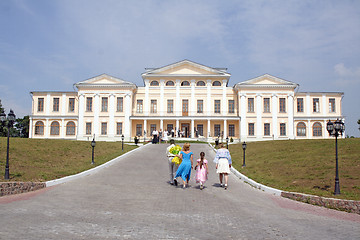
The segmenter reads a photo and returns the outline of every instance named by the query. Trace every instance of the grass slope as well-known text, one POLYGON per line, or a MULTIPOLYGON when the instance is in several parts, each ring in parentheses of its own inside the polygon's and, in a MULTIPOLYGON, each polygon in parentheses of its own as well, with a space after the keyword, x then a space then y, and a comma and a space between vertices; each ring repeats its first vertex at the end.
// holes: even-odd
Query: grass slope
MULTIPOLYGON (((243 155, 241 144, 231 145, 229 147, 233 160, 233 164, 235 168, 245 175, 258 182, 268 186, 287 191, 298 192, 327 197, 335 197, 333 194, 335 182, 335 139, 327 140, 295 140, 281 141, 249 142, 246 151, 246 167, 242 169, 243 155)), ((336 197, 345 199, 360 200, 360 139, 353 139, 338 139, 339 173, 341 195, 336 197)))

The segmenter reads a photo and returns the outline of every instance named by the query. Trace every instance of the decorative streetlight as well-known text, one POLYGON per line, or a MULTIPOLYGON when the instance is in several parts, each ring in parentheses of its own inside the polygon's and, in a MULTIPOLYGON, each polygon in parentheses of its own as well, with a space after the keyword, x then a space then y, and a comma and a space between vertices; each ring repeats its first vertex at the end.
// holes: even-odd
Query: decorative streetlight
POLYGON ((336 167, 335 186, 334 195, 339 195, 340 193, 339 175, 338 166, 338 148, 337 139, 339 135, 343 135, 341 134, 345 131, 345 127, 344 122, 340 121, 342 120, 337 119, 334 123, 329 120, 327 124, 327 131, 328 131, 330 136, 335 136, 336 154, 336 167))
POLYGON ((229 139, 230 138, 226 137, 227 148, 228 150, 228 145, 229 139))
POLYGON ((90 164, 94 164, 95 163, 94 160, 94 149, 96 145, 95 138, 95 134, 94 137, 91 143, 92 149, 92 163, 90 164))
POLYGON ((4 178, 7 179, 9 179, 9 146, 10 132, 10 128, 12 128, 14 123, 16 119, 16 115, 14 113, 11 109, 6 119, 6 113, 1 113, 0 116, 0 120, 4 126, 7 120, 7 131, 8 129, 7 136, 7 154, 5 170, 5 174, 4 178))
POLYGON ((122 152, 124 148, 124 135, 122 133, 121 137, 122 141, 122 152))
POLYGON ((245 152, 247 145, 245 141, 242 143, 243 153, 243 163, 242 167, 246 167, 245 160, 245 152))

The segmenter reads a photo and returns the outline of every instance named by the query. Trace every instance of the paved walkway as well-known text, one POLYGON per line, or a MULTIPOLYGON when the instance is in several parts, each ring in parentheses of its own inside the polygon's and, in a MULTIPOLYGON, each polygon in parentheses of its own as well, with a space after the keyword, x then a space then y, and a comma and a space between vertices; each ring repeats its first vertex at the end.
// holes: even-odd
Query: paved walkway
POLYGON ((165 152, 167 145, 146 145, 140 150, 132 153, 112 166, 92 175, 36 192, 0 198, 0 239, 222 239, 360 239, 360 216, 305 204, 264 193, 240 181, 232 174, 229 179, 229 189, 225 190, 218 185, 218 180, 212 160, 215 155, 206 144, 192 144, 191 148, 197 158, 202 150, 210 161, 210 175, 205 190, 199 190, 192 176, 190 188, 184 190, 168 184, 168 167, 165 152))

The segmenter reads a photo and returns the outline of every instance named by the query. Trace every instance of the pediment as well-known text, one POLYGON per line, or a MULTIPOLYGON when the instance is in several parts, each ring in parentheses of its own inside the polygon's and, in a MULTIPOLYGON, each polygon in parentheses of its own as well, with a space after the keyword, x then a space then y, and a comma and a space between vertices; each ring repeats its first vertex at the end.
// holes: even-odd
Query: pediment
POLYGON ((264 75, 236 84, 236 86, 241 87, 293 87, 295 88, 298 84, 292 82, 273 76, 269 74, 264 74, 264 75))
POLYGON ((154 76, 158 75, 165 76, 163 75, 170 76, 177 76, 186 75, 184 76, 193 75, 207 75, 220 76, 218 75, 226 76, 230 76, 230 74, 226 72, 226 68, 213 68, 203 65, 188 60, 184 60, 179 62, 162 67, 158 68, 148 68, 146 72, 142 74, 144 78, 144 76, 154 76))
POLYGON ((91 78, 81 82, 76 83, 75 85, 76 87, 83 86, 91 87, 100 86, 121 86, 125 87, 128 86, 132 87, 136 87, 137 86, 133 83, 123 80, 119 78, 114 77, 107 74, 103 74, 96 77, 91 78))

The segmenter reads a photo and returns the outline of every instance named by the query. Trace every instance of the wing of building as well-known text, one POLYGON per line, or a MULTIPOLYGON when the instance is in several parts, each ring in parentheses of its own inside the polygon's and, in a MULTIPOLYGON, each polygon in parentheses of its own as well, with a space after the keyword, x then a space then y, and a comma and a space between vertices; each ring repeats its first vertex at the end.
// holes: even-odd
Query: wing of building
POLYGON ((32 91, 32 114, 30 118, 30 138, 91 140, 95 136, 96 140, 105 141, 119 141, 123 135, 127 142, 138 135, 141 140, 151 137, 154 131, 168 131, 168 135, 175 137, 184 137, 212 141, 216 138, 231 138, 242 141, 253 141, 287 139, 308 139, 329 138, 326 128, 326 122, 330 120, 343 119, 341 105, 343 93, 339 92, 298 92, 298 84, 267 74, 228 87, 228 83, 231 75, 226 68, 213 68, 187 60, 178 62, 158 68, 147 68, 142 75, 144 86, 137 86, 133 83, 105 74, 74 84, 78 91, 71 92, 32 91))

